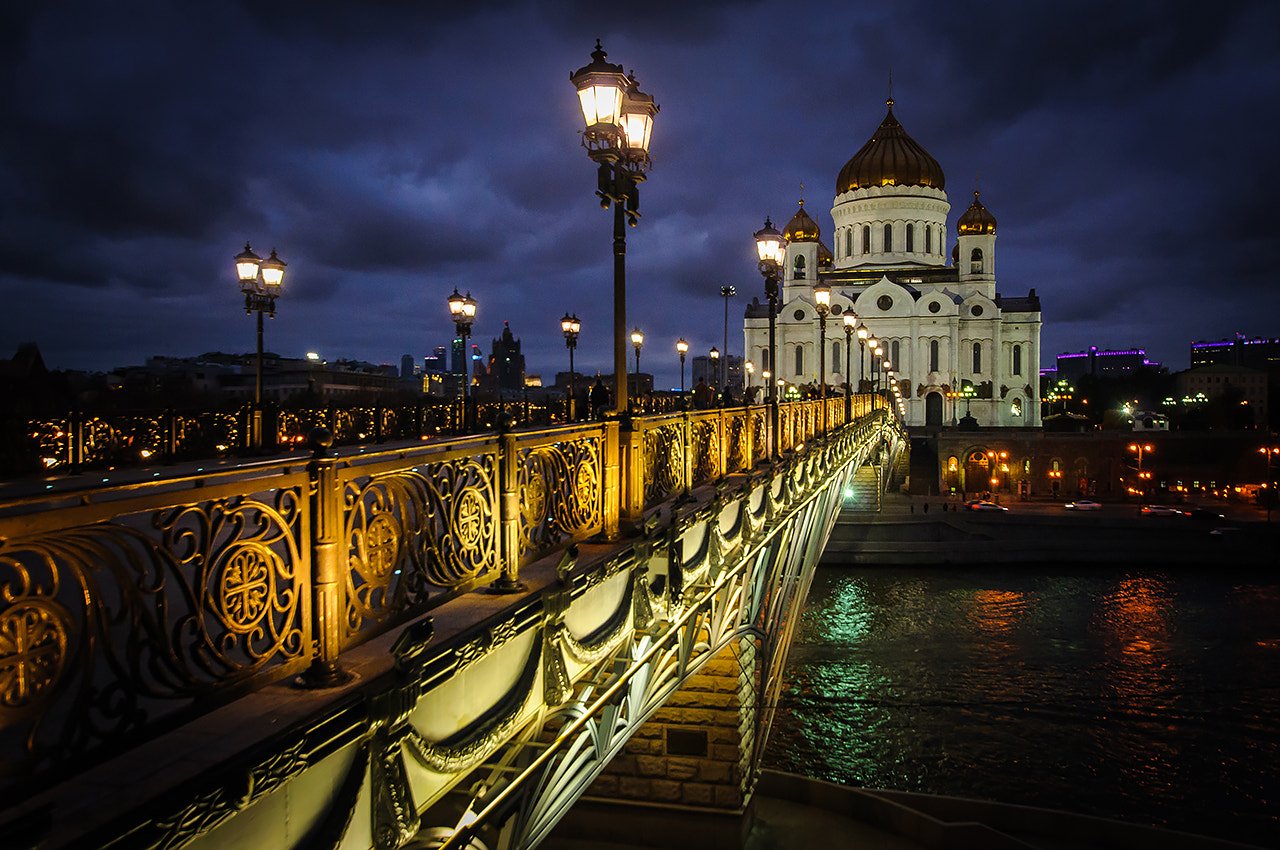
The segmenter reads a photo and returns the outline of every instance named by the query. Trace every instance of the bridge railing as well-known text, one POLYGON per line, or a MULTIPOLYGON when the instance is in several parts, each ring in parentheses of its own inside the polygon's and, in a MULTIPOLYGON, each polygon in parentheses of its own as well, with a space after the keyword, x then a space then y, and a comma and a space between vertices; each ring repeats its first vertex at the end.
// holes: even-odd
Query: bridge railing
MULTIPOLYGON (((231 470, 162 476, 132 484, 54 490, 0 502, 0 792, 25 794, 272 681, 292 676, 318 687, 341 679, 340 654, 463 593, 483 588, 517 590, 521 566, 592 536, 616 537, 621 520, 642 518, 645 509, 727 474, 748 471, 769 454, 770 407, 758 406, 519 430, 337 455, 319 438, 312 458, 275 460, 231 470)), ((883 399, 860 395, 846 416, 844 399, 779 404, 783 451, 884 406, 883 399)))
MULTIPOLYGON (((62 416, 0 422, 0 476, 142 466, 186 460, 228 457, 249 449, 253 406, 249 403, 233 410, 152 410, 89 414, 74 411, 62 416)), ((461 399, 427 399, 417 403, 377 405, 264 406, 265 448, 273 450, 304 449, 309 433, 320 426, 331 431, 336 445, 381 444, 385 442, 462 435, 463 411, 461 399)), ((493 430, 504 417, 511 417, 525 426, 550 427, 573 423, 564 400, 472 402, 475 430, 493 430)), ((639 400, 644 415, 677 411, 683 399, 674 395, 659 395, 639 400)))

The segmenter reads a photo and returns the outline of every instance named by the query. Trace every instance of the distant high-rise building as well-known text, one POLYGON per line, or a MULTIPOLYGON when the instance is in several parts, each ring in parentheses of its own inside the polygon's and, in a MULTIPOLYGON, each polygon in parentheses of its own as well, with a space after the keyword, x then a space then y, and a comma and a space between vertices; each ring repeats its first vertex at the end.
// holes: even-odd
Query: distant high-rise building
POLYGON ((512 333, 508 322, 504 322, 504 327, 501 337, 492 341, 488 372, 493 389, 500 391, 519 391, 525 388, 525 365, 520 342, 512 333))
POLYGON ((1240 335, 1233 339, 1214 342, 1198 341, 1190 345, 1190 362, 1192 368, 1211 365, 1224 365, 1239 366, 1264 371, 1273 375, 1280 374, 1280 339, 1255 338, 1247 339, 1240 335))
POLYGON ((1086 375, 1102 377, 1116 377, 1131 373, 1140 368, 1148 368, 1158 372, 1163 368, 1160 363, 1147 359, 1145 350, 1138 348, 1123 350, 1101 350, 1094 346, 1090 350, 1074 353, 1066 353, 1057 355, 1056 378, 1074 381, 1086 375))
POLYGON ((410 378, 414 376, 415 360, 412 354, 404 354, 401 361, 400 374, 401 378, 410 378))

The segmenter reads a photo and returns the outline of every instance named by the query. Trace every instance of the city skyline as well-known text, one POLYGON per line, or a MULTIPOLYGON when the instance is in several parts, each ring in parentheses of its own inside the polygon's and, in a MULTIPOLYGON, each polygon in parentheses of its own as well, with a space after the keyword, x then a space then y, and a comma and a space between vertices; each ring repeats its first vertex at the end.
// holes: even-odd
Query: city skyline
POLYGON ((761 4, 655 5, 638 21, 558 3, 508 2, 442 10, 382 4, 203 4, 197 9, 130 1, 103 9, 87 3, 4 10, 0 58, 9 125, 0 135, 0 285, 10 305, 1 325, 10 357, 20 342, 36 341, 50 368, 104 370, 163 356, 250 349, 253 337, 231 261, 247 240, 262 256, 274 249, 290 265, 265 347, 287 357, 307 353, 395 364, 406 351, 418 362, 452 333, 446 298, 455 286, 479 302, 473 339, 493 339, 512 320, 531 371, 546 375, 569 368, 558 319, 568 311, 582 317, 576 371, 612 373, 611 216, 597 207, 594 168, 579 143, 581 120, 568 74, 587 63, 596 38, 660 103, 639 226, 628 230, 628 325, 646 333, 642 367, 662 386, 680 385, 676 338, 688 339, 692 356, 724 344, 722 285, 731 285, 729 353, 741 354, 741 312, 763 292, 750 235, 768 217, 783 224, 803 197, 831 246, 830 202, 836 173, 877 128, 891 84, 896 116, 947 172, 949 242, 975 185, 999 223, 999 291, 1019 296, 1034 287, 1043 303, 1042 368, 1067 351, 1140 347, 1172 370, 1185 369, 1193 340, 1274 335, 1280 299, 1262 263, 1278 246, 1264 203, 1280 178, 1268 167, 1276 120, 1266 106, 1280 97, 1280 13, 1272 4, 1162 5, 1159 13, 1100 3, 1048 9, 996 3, 976 9, 927 2, 866 10, 820 2, 799 19, 761 4))

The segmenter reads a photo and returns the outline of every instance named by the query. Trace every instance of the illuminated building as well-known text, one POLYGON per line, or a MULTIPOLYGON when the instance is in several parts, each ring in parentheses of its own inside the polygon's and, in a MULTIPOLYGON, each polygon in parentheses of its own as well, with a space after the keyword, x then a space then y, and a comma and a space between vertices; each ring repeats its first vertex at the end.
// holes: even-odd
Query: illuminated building
MULTIPOLYGON (((974 193, 974 201, 956 222, 956 241, 948 251, 947 217, 950 210, 942 167, 901 127, 888 100, 889 111, 871 139, 838 172, 832 212, 835 251, 823 243, 820 228, 805 209, 803 201, 783 232, 787 241, 776 327, 778 364, 768 362, 768 307, 758 296, 746 309, 744 328, 746 359, 792 384, 817 384, 820 340, 815 283, 830 286, 830 315, 838 323, 849 310, 880 344, 902 385, 908 426, 948 426, 967 413, 981 426, 1038 427, 1041 423, 1039 373, 1041 314, 1034 288, 1025 296, 1009 297, 998 293, 995 271, 996 219, 974 193), (955 399, 968 390, 958 411, 955 399)), ((845 353, 846 335, 838 332, 826 336, 825 364, 828 384, 839 389, 851 376, 855 387, 869 392, 879 360, 864 346, 845 353)))

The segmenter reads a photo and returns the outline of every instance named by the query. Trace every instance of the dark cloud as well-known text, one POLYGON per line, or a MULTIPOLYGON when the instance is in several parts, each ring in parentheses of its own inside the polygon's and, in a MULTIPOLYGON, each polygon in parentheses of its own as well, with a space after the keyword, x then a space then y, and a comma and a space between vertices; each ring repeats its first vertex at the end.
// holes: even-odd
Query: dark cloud
POLYGON ((767 215, 785 224, 802 193, 829 246, 835 175, 883 119, 891 74, 896 115, 946 169, 953 223, 977 187, 999 222, 1000 291, 1017 296, 1035 286, 1044 306, 1043 363, 1059 351, 1139 344, 1180 368, 1189 340, 1233 333, 1272 334, 1280 304, 1266 265, 1280 247, 1268 210, 1280 180, 1273 165, 1280 82, 1280 8, 1269 2, 1184 3, 960 4, 912 0, 885 6, 818 1, 797 14, 762 3, 659 3, 639 7, 531 0, 444 5, 409 2, 79 2, 5 4, 0 16, 0 179, 0 287, 14 305, 0 327, 3 338, 35 338, 54 367, 109 368, 156 354, 248 349, 253 342, 229 260, 245 243, 280 253, 291 266, 267 346, 279 351, 396 362, 402 353, 424 354, 452 334, 443 301, 455 285, 481 302, 476 337, 488 343, 509 319, 533 370, 549 377, 567 365, 557 319, 575 311, 585 323, 576 362, 585 370, 612 370, 612 214, 597 207, 594 167, 581 148, 570 72, 587 63, 596 38, 662 105, 654 137, 654 169, 641 190, 643 219, 628 235, 628 322, 647 332, 644 360, 666 385, 679 383, 673 341, 684 336, 696 353, 723 342, 722 285, 736 285, 732 321, 761 289, 749 237, 767 215))

